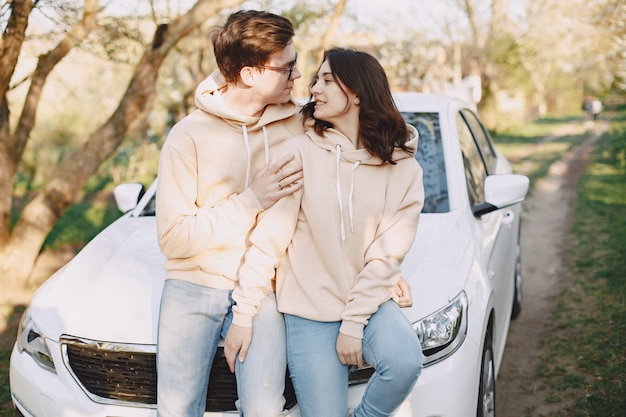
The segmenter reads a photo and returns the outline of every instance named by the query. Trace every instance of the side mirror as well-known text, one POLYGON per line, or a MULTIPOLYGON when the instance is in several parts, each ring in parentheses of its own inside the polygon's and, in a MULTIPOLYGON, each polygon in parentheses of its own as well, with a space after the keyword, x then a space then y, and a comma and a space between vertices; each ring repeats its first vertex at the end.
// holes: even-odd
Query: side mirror
POLYGON ((121 212, 126 213, 129 211, 134 209, 145 192, 145 187, 139 183, 124 183, 116 186, 114 190, 114 197, 118 208, 121 212))
POLYGON ((478 217, 496 210, 521 202, 525 199, 529 186, 529 179, 525 175, 513 174, 501 174, 497 175, 490 175, 485 179, 484 190, 485 201, 473 207, 473 214, 478 217))

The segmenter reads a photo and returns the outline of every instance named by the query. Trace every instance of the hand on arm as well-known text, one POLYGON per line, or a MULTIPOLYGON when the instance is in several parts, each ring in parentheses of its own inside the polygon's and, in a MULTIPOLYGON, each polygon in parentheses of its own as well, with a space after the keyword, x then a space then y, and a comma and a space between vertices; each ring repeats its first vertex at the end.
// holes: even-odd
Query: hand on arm
POLYGON ((263 209, 267 209, 273 205, 282 198, 293 193, 302 187, 302 166, 298 163, 294 163, 294 155, 287 155, 273 163, 269 164, 262 168, 252 181, 249 187, 252 190, 263 209))
POLYGON ((239 362, 244 362, 252 339, 252 327, 244 327, 232 324, 227 333, 224 344, 224 353, 231 372, 235 372, 235 361, 239 353, 239 362))
POLYGON ((346 335, 342 333, 339 333, 336 344, 336 349, 339 360, 343 364, 353 364, 360 367, 364 364, 362 352, 362 339, 346 335))

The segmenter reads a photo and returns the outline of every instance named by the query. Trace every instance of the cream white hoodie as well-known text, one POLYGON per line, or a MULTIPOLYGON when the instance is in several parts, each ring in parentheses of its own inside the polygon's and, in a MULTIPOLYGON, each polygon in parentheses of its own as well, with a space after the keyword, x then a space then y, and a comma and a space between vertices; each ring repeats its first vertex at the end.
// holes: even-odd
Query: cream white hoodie
MULTIPOLYGON (((237 304, 233 307, 235 324, 249 327, 276 267, 276 280, 279 311, 318 321, 342 321, 340 332, 355 337, 362 338, 364 326, 380 304, 392 298, 393 290, 400 276, 400 265, 414 239, 424 198, 422 170, 415 158, 398 148, 394 152, 395 165, 386 164, 363 149, 357 150, 349 139, 331 128, 322 138, 311 131, 285 142, 273 155, 273 159, 292 153, 303 165, 304 183, 302 190, 279 201, 262 215, 250 237, 251 245, 246 253, 244 264, 239 273, 239 285, 232 294, 237 304)), ((417 148, 417 131, 409 125, 411 134, 407 145, 417 148)))
POLYGON ((235 114, 223 104, 220 89, 224 84, 222 77, 216 72, 200 84, 196 91, 195 100, 198 108, 174 126, 170 132, 161 150, 158 177, 156 216, 159 245, 165 257, 166 279, 176 278, 205 286, 223 289, 234 289, 250 229, 256 224, 257 216, 263 209, 248 185, 253 177, 268 161, 275 148, 286 139, 300 134, 304 131, 300 121, 299 108, 294 102, 278 105, 269 105, 260 118, 235 114))

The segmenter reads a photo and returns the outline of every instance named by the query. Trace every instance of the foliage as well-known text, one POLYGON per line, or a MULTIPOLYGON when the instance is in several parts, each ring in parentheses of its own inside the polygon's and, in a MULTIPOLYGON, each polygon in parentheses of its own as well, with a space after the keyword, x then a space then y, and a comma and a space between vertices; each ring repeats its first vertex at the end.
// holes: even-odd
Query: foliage
POLYGON ((88 242, 107 226, 119 217, 120 213, 117 209, 115 205, 107 201, 96 204, 92 204, 88 201, 84 201, 70 207, 62 217, 57 222, 44 243, 44 249, 58 249, 64 246, 69 246, 76 250, 81 249, 85 242, 88 242))
MULTIPOLYGON (((71 206, 57 222, 46 239, 44 245, 44 249, 57 250, 64 247, 69 247, 74 250, 78 250, 104 228, 119 217, 120 213, 114 201, 112 191, 114 186, 126 182, 139 182, 148 187, 155 177, 158 164, 159 149, 155 140, 147 141, 138 138, 125 140, 125 146, 120 147, 114 156, 105 162, 95 175, 89 179, 84 188, 85 196, 81 201, 71 206)), ((22 194, 26 196, 34 190, 30 178, 23 176, 18 178, 16 189, 22 190, 22 194)), ((15 222, 17 210, 13 212, 15 222)))

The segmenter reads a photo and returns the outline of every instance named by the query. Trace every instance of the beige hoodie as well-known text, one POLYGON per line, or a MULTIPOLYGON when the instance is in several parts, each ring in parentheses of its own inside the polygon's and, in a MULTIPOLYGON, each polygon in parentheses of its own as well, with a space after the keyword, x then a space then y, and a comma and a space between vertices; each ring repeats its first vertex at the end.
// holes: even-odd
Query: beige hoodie
POLYGON ((248 186, 252 178, 267 162, 277 146, 285 140, 303 132, 297 105, 293 102, 280 105, 269 105, 260 118, 237 115, 224 105, 219 88, 225 85, 219 73, 215 73, 200 84, 196 92, 196 104, 198 108, 173 127, 162 148, 159 164, 156 213, 158 238, 161 250, 165 256, 166 279, 175 278, 206 286, 223 289, 234 289, 250 229, 256 224, 257 214, 263 210, 248 186))
MULTIPOLYGON (((342 321, 341 333, 362 339, 363 329, 380 304, 392 298, 393 290, 400 276, 400 265, 414 239, 424 198, 421 168, 415 159, 400 149, 394 151, 393 158, 398 164, 386 164, 363 149, 357 150, 350 140, 337 131, 330 129, 323 138, 311 131, 286 142, 279 147, 273 159, 292 153, 303 164, 304 185, 302 190, 281 200, 263 214, 250 237, 251 246, 246 253, 244 264, 239 273, 239 286, 232 293, 237 305, 233 308, 235 324, 249 327, 268 283, 275 273, 279 311, 318 321, 342 321)), ((413 148, 417 147, 417 131, 409 125, 411 136, 407 144, 413 148)))

